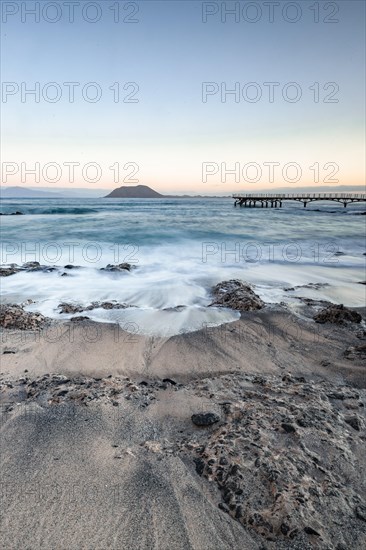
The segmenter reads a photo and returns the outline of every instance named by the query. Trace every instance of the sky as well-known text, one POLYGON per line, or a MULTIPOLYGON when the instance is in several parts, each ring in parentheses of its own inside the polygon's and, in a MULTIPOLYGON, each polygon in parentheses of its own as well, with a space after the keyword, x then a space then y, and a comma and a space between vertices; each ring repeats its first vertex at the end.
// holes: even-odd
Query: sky
POLYGON ((1 161, 3 185, 102 188, 109 189, 123 185, 146 184, 161 192, 226 193, 271 187, 319 185, 359 185, 365 182, 365 3, 361 1, 236 2, 164 1, 121 2, 112 0, 68 2, 60 0, 52 2, 2 2, 1 74, 2 86, 1 161))

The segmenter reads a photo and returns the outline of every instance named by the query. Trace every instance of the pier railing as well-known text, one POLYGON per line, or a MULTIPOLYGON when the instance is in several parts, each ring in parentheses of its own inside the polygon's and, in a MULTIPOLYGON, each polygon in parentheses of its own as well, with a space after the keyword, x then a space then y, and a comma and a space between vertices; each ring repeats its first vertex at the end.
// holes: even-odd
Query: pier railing
POLYGON ((254 194, 254 193, 249 194, 233 194, 233 198, 284 198, 292 199, 309 198, 325 199, 330 198, 334 199, 338 198, 351 199, 359 199, 366 200, 366 194, 358 193, 360 194, 334 193, 313 193, 307 194, 303 193, 295 194, 263 193, 254 194))
POLYGON ((244 206, 255 207, 257 202, 263 207, 282 207, 282 201, 295 201, 303 203, 304 208, 309 202, 318 201, 329 201, 338 202, 344 205, 345 208, 349 203, 366 202, 366 194, 360 193, 301 193, 287 194, 272 192, 274 193, 258 193, 234 194, 233 197, 235 200, 235 205, 244 206))

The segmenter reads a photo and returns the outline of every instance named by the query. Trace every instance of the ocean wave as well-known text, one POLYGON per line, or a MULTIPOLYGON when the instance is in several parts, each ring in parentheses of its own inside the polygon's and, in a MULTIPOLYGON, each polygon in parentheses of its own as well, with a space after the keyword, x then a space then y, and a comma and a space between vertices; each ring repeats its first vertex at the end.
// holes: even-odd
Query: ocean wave
MULTIPOLYGON (((23 208, 20 212, 24 215, 65 215, 69 214, 74 215, 93 214, 98 213, 98 209, 91 208, 85 207, 67 207, 45 208, 41 208, 37 207, 35 208, 23 208)), ((14 215, 14 211, 8 209, 0 213, 3 215, 14 215)))

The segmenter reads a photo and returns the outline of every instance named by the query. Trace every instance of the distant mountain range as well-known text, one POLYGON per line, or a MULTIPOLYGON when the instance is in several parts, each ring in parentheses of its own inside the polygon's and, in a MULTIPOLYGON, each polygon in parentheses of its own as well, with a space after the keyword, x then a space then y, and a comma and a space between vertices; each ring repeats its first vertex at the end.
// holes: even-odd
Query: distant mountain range
POLYGON ((61 198, 64 196, 60 193, 47 191, 42 191, 29 188, 25 188, 20 186, 11 187, 5 188, 4 187, 0 188, 0 198, 52 198, 61 198))

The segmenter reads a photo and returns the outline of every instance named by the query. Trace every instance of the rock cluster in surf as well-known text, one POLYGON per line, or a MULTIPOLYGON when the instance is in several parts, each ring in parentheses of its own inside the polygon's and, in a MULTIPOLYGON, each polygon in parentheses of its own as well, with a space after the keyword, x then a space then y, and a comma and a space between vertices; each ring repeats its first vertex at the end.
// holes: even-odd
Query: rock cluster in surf
POLYGON ((100 302, 93 302, 88 306, 83 306, 79 304, 73 304, 64 302, 58 305, 61 314, 73 314, 82 312, 89 311, 99 308, 107 310, 116 309, 124 309, 131 306, 113 301, 100 302))
MULTIPOLYGON (((0 266, 0 277, 7 277, 22 272, 41 272, 46 273, 57 272, 61 272, 61 276, 69 276, 68 271, 82 269, 82 267, 69 264, 65 265, 64 267, 60 266, 41 265, 38 261, 33 261, 31 262, 27 262, 20 266, 20 265, 14 263, 7 265, 0 266)), ((123 273, 128 272, 137 267, 133 265, 125 262, 117 265, 108 264, 105 268, 100 268, 100 271, 115 272, 123 273)))
POLYGON ((347 322, 356 323, 360 323, 362 320, 362 316, 357 312, 348 308, 341 304, 341 305, 332 304, 318 312, 313 318, 318 323, 331 323, 341 325, 347 322))
POLYGON ((224 281, 219 283, 212 289, 212 293, 214 300, 209 306, 214 306, 225 307, 241 311, 251 311, 258 310, 264 307, 265 303, 261 299, 252 289, 248 284, 246 284, 239 280, 235 280, 224 281))
POLYGON ((38 312, 26 312, 22 306, 15 304, 2 304, 0 307, 0 327, 7 329, 32 330, 37 330, 43 327, 52 320, 50 320, 38 312))

